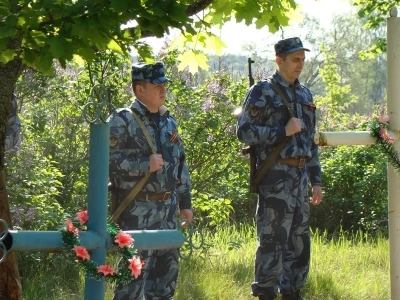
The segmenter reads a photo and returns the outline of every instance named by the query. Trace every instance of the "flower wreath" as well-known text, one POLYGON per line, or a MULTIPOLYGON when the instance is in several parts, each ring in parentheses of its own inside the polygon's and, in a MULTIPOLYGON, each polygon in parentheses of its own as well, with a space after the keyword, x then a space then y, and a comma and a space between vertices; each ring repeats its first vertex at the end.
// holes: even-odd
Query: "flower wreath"
POLYGON ((124 284, 132 280, 132 277, 137 278, 141 273, 142 267, 144 264, 137 255, 137 253, 133 246, 134 239, 128 234, 121 231, 118 225, 108 221, 107 224, 107 230, 110 235, 114 246, 118 248, 118 252, 122 257, 121 267, 117 270, 113 268, 108 264, 103 265, 99 265, 92 260, 85 246, 82 246, 79 237, 79 232, 87 229, 86 223, 89 217, 87 210, 80 210, 76 215, 75 220, 66 219, 66 228, 61 230, 61 234, 63 246, 66 250, 71 250, 75 253, 79 266, 85 270, 88 277, 95 280, 100 280, 103 278, 117 284, 123 283, 124 284))
POLYGON ((376 139, 376 143, 387 157, 388 161, 397 172, 400 173, 400 155, 398 151, 394 147, 395 139, 388 134, 390 117, 387 115, 382 115, 384 116, 377 117, 373 119, 369 126, 370 135, 376 139))

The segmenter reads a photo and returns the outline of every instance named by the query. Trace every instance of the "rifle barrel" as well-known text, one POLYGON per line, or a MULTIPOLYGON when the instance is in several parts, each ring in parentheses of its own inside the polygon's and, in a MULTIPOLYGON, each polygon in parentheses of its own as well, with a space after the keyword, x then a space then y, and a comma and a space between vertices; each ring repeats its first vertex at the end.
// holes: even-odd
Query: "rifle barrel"
POLYGON ((254 63, 254 62, 255 61, 250 58, 248 58, 248 62, 249 82, 250 88, 254 83, 254 78, 252 77, 252 73, 251 64, 254 63))

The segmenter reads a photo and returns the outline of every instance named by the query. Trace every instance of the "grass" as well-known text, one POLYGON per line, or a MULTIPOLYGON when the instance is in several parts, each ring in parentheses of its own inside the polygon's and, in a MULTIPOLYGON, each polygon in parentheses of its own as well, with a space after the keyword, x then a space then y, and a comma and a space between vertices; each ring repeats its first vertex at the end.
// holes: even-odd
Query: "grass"
MULTIPOLYGON (((317 231, 312 234, 312 252, 309 277, 303 292, 306 300, 390 300, 389 256, 388 241, 386 237, 381 236, 374 238, 362 232, 351 234, 340 232, 333 238, 329 238, 326 234, 317 231)), ((253 279, 253 263, 255 248, 255 226, 247 225, 216 228, 215 232, 207 231, 203 233, 207 247, 195 251, 190 258, 181 261, 179 280, 175 300, 256 300, 250 294, 250 284, 253 279)), ((25 267, 25 275, 22 280, 24 300, 39 300, 43 299, 56 300, 83 300, 84 288, 84 276, 77 271, 73 262, 69 262, 62 259, 62 254, 48 254, 46 261, 23 263, 25 267)), ((113 291, 113 286, 107 283, 105 300, 112 299, 113 291)))

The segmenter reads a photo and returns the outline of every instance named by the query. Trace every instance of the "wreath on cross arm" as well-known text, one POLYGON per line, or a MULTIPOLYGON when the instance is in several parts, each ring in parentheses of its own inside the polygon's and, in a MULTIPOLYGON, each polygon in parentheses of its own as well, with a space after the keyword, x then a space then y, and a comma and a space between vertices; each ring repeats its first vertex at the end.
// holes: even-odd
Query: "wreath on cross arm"
POLYGON ((87 210, 80 210, 77 214, 74 220, 67 219, 65 228, 61 230, 62 243, 65 249, 73 252, 80 267, 83 268, 89 278, 96 280, 100 280, 104 278, 108 281, 118 284, 125 284, 131 281, 133 276, 136 279, 141 273, 142 267, 144 264, 138 256, 136 251, 133 246, 134 239, 128 234, 120 230, 119 226, 115 223, 108 221, 107 224, 107 231, 110 235, 113 244, 122 258, 122 262, 120 267, 116 269, 111 266, 107 263, 104 265, 99 265, 93 261, 91 259, 90 255, 85 246, 82 245, 79 236, 79 232, 87 230, 87 221, 89 217, 87 210))
POLYGON ((386 156, 390 164, 394 168, 396 172, 400 174, 400 156, 399 152, 395 149, 394 145, 395 139, 389 135, 390 128, 389 125, 390 118, 387 114, 382 116, 373 118, 372 122, 369 125, 370 135, 375 138, 375 143, 379 146, 381 150, 386 156))

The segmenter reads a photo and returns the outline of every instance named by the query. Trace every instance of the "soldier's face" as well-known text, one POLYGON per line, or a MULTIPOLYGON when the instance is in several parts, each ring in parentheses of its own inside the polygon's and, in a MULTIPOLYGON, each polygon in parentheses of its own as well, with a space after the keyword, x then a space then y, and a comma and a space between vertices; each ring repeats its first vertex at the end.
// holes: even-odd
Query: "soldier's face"
POLYGON ((166 97, 166 83, 156 84, 154 84, 146 82, 145 84, 141 86, 139 100, 143 102, 148 108, 150 111, 155 110, 155 112, 159 110, 157 109, 163 105, 164 105, 166 97))
POLYGON ((295 79, 297 79, 300 75, 304 66, 305 58, 305 50, 300 50, 289 54, 284 58, 278 57, 277 56, 276 61, 278 65, 278 70, 284 79, 288 81, 290 83, 294 83, 295 79))

